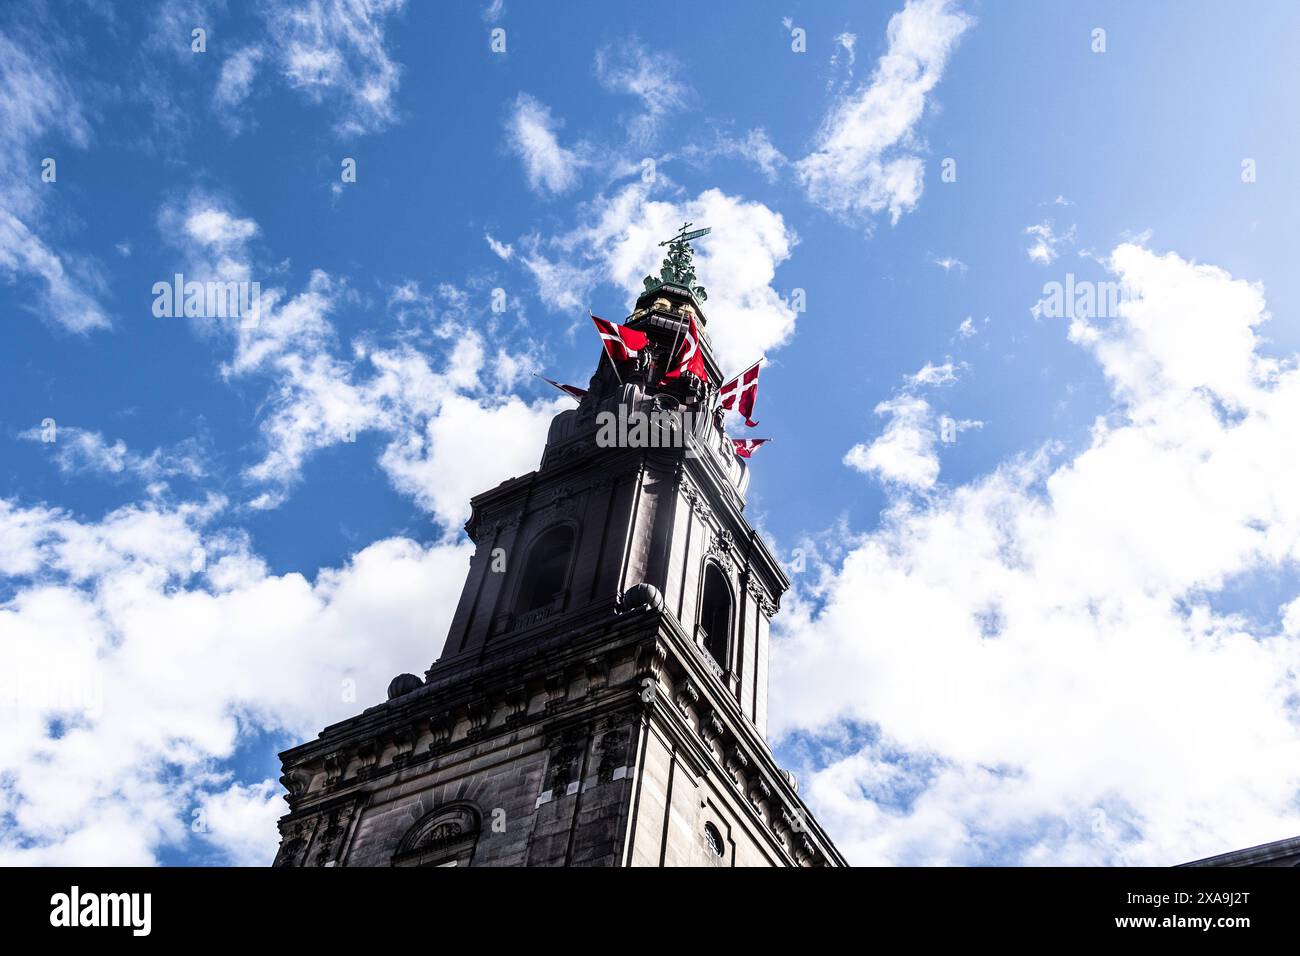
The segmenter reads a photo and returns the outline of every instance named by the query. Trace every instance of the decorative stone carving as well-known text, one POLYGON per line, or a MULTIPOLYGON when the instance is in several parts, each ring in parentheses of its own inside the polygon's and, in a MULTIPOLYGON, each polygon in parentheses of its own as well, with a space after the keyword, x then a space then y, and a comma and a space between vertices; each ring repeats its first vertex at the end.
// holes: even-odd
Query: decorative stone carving
POLYGON ((498 538, 505 534, 512 532, 518 528, 522 519, 522 510, 516 510, 511 513, 497 516, 492 526, 494 535, 498 538))
POLYGON ((713 513, 698 490, 693 485, 685 484, 683 494, 692 509, 700 519, 707 524, 711 524, 713 519, 713 513))
POLYGON ((364 778, 371 776, 377 769, 381 753, 381 747, 378 739, 372 738, 363 742, 357 749, 358 764, 357 777, 364 778))
POLYGON ((571 516, 576 512, 576 500, 575 495, 578 490, 572 483, 553 488, 542 510, 550 512, 550 520, 571 516))
POLYGON ((638 673, 642 676, 657 680, 663 675, 668 655, 668 647, 661 641, 656 641, 640 645, 637 649, 636 657, 638 673))
POLYGON ((339 785, 349 760, 349 755, 344 751, 337 751, 326 756, 324 760, 325 780, 326 789, 339 785))
POLYGON ((569 680, 563 672, 554 672, 547 675, 545 682, 547 694, 546 709, 552 711, 562 706, 567 702, 569 680))
POLYGON ((407 724, 396 727, 392 733, 392 741, 396 749, 392 762, 396 766, 401 766, 408 762, 412 755, 414 750, 419 731, 418 724, 407 724))
POLYGON ((445 811, 435 811, 415 826, 403 841, 401 852, 411 852, 430 847, 445 846, 477 831, 478 823, 473 813, 466 807, 458 807, 445 811))
POLYGON ((683 717, 689 718, 691 710, 698 705, 700 697, 699 688, 687 677, 681 681, 677 688, 675 699, 683 717))
POLYGON ((458 864, 471 856, 481 828, 480 816, 476 809, 466 802, 434 809, 420 819, 403 837, 392 860, 394 865, 407 866, 458 864))
POLYGON ((507 726, 515 726, 526 718, 529 698, 527 687, 522 684, 511 687, 506 693, 506 704, 507 708, 506 721, 507 726))
POLYGON ((710 710, 707 715, 702 718, 700 725, 701 734, 708 740, 720 740, 726 732, 726 727, 720 715, 714 710, 710 710))
POLYGON ((597 779, 599 783, 607 783, 612 781, 614 772, 618 769, 626 765, 626 755, 628 736, 626 732, 620 729, 606 732, 601 739, 599 747, 600 753, 600 759, 597 771, 597 779))
POLYGON ((282 840, 273 864, 274 867, 300 867, 304 865, 307 851, 319 818, 314 817, 309 820, 297 822, 291 826, 287 832, 282 833, 282 840))
POLYGON ((589 659, 585 665, 588 682, 587 692, 591 693, 607 687, 610 668, 610 663, 607 657, 600 656, 589 659))
POLYGON ((572 782, 576 783, 579 770, 579 765, 584 749, 585 737, 578 731, 568 731, 561 734, 552 735, 548 742, 551 747, 546 776, 546 790, 550 792, 553 798, 564 795, 572 782))
POLYGON ((733 570, 736 556, 733 536, 729 530, 723 529, 714 534, 707 550, 707 554, 715 559, 729 570, 733 570))
POLYGON ((454 729, 455 722, 452 714, 447 711, 443 711, 430 718, 430 730, 433 737, 427 749, 431 755, 435 755, 443 751, 449 746, 454 729))
POLYGON ((492 712, 491 704, 484 700, 478 700, 466 710, 466 715, 470 723, 470 727, 467 734, 468 739, 476 739, 482 735, 488 725, 492 712))
POLYGON ((302 796, 307 792, 313 775, 305 766, 299 765, 288 770, 280 778, 280 782, 288 792, 285 799, 291 803, 296 799, 302 796))
POLYGON ((336 865, 339 861, 352 816, 356 808, 356 803, 336 808, 328 812, 318 826, 316 839, 310 847, 303 865, 320 867, 336 865))
POLYGON ((742 783, 745 774, 750 764, 749 758, 737 744, 733 744, 726 749, 725 767, 737 783, 742 783))

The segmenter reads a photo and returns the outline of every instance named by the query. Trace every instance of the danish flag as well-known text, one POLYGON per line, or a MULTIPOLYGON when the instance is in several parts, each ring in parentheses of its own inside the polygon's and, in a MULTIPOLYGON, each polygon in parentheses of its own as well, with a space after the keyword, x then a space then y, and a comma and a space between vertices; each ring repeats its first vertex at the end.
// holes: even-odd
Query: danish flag
POLYGON ((692 314, 688 322, 688 327, 673 359, 671 368, 663 376, 664 380, 679 378, 685 373, 689 372, 703 381, 709 381, 703 355, 699 342, 699 334, 692 314))
POLYGON ((730 438, 736 455, 745 459, 749 459, 755 450, 762 445, 771 441, 771 439, 744 439, 730 438))
POLYGON ((722 408, 734 410, 743 416, 746 426, 755 427, 759 423, 752 420, 756 397, 761 359, 750 367, 721 386, 719 393, 722 408))
POLYGON ((561 383, 543 376, 537 375, 542 379, 566 394, 580 401, 587 394, 587 390, 579 387, 561 383))
POLYGON ((611 359, 615 361, 624 361, 635 359, 640 351, 647 345, 647 337, 645 333, 593 316, 592 319, 611 359))

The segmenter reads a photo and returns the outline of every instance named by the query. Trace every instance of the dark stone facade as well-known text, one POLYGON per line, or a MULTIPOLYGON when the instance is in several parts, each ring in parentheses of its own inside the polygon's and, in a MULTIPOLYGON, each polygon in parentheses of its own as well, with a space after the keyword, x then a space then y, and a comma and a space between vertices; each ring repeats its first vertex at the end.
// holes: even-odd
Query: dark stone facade
POLYGON ((1300 867, 1300 837, 1296 837, 1222 854, 1181 865, 1187 867, 1300 867))
POLYGON ((667 284, 643 295, 627 324, 648 334, 651 344, 635 367, 616 370, 604 354, 580 406, 555 416, 540 468, 474 498, 467 532, 477 545, 442 654, 421 679, 403 674, 390 686, 390 699, 282 754, 287 802, 276 865, 664 866, 844 866, 844 860, 798 798, 793 778, 777 766, 766 743, 769 622, 790 582, 743 514, 747 465, 733 454, 716 407, 719 370, 703 341, 711 385, 656 383, 690 313, 705 324, 692 292, 667 284), (697 413, 680 447, 603 447, 596 442, 598 414, 626 411, 697 413))

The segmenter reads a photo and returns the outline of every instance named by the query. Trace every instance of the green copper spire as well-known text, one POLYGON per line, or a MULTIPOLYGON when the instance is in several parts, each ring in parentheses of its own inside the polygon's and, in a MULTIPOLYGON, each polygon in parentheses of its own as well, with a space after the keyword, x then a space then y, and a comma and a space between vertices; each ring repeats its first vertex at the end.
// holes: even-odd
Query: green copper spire
POLYGON ((664 260, 658 277, 648 275, 644 280, 646 292, 653 291, 665 284, 671 284, 687 288, 700 302, 707 301, 707 294, 704 288, 697 284, 690 241, 708 235, 712 229, 707 227, 690 232, 691 223, 686 221, 677 235, 670 239, 659 243, 660 247, 668 246, 668 253, 664 260))

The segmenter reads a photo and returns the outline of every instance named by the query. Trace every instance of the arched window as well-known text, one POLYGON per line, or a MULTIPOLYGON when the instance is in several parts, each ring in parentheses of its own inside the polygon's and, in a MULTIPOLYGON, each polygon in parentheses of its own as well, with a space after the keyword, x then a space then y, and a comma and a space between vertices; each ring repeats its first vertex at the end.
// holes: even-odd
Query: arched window
POLYGON ((466 802, 438 808, 423 817, 404 836, 392 861, 394 866, 464 866, 470 864, 480 831, 480 816, 476 808, 466 802))
POLYGON ((705 570, 698 623, 702 641, 707 651, 724 670, 728 667, 728 656, 732 611, 731 593, 723 573, 715 564, 708 563, 705 570))
POLYGON ((516 613, 526 613, 551 604, 561 595, 566 586, 569 563, 574 541, 574 529, 568 525, 560 525, 547 531, 534 541, 522 574, 516 605, 516 613))

